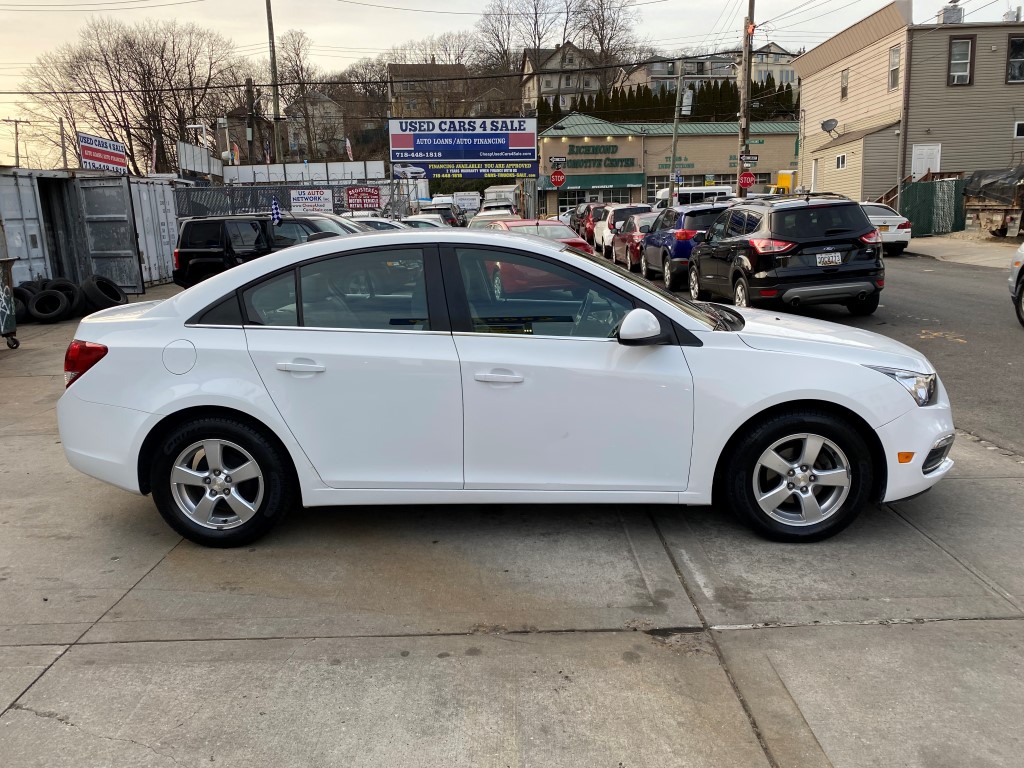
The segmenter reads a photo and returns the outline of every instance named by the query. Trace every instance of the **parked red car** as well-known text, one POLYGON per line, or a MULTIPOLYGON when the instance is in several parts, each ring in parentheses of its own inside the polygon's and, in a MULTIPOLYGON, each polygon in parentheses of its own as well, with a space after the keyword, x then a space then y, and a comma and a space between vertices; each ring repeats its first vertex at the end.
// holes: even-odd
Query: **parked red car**
MULTIPOLYGON (((577 287, 576 283, 568 279, 563 279, 551 272, 524 267, 509 261, 502 262, 487 262, 494 298, 504 298, 509 296, 557 290, 574 291, 577 287)), ((526 219, 528 220, 500 220, 492 223, 486 228, 516 234, 536 235, 551 240, 560 242, 592 254, 592 248, 569 228, 556 220, 526 219)))
POLYGON ((597 205, 591 207, 588 211, 585 219, 583 225, 584 230, 583 235, 586 241, 590 244, 594 244, 594 229, 595 223, 601 219, 605 213, 605 205, 597 205))
POLYGON ((654 221, 658 216, 657 212, 631 215, 613 237, 612 250, 612 262, 622 262, 625 267, 631 271, 636 271, 639 267, 644 238, 654 221))

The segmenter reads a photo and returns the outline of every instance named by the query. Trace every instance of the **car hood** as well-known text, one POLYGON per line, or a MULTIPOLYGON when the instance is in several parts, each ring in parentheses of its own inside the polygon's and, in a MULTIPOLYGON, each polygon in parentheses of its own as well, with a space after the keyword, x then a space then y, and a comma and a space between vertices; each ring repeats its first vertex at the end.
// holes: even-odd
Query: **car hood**
POLYGON ((861 364, 891 367, 923 373, 931 373, 935 370, 926 357, 909 346, 872 332, 828 322, 785 313, 751 309, 737 309, 745 318, 745 327, 737 334, 743 342, 754 349, 832 358, 861 364))

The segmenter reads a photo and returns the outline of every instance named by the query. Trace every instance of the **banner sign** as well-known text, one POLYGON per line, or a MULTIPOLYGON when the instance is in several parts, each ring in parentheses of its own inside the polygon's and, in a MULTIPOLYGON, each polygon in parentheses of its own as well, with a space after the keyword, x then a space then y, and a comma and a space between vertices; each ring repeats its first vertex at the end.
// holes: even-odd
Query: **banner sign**
POLYGON ((381 206, 381 192, 379 187, 367 186, 360 186, 356 187, 349 187, 345 190, 346 206, 353 209, 379 209, 381 206))
POLYGON ((444 162, 535 161, 537 157, 537 122, 535 118, 482 119, 394 119, 389 121, 390 155, 391 162, 418 162, 435 161, 444 162))
POLYGON ((290 210, 294 212, 314 213, 318 212, 333 213, 333 197, 331 189, 304 189, 298 190, 292 189, 290 193, 290 210))
POLYGON ((539 162, 455 162, 451 163, 426 163, 421 166, 424 172, 421 178, 434 179, 464 180, 483 179, 500 179, 505 178, 514 179, 537 178, 539 171, 539 162))
POLYGON ((111 171, 116 173, 127 174, 126 148, 124 144, 111 140, 79 132, 78 136, 79 152, 81 159, 80 166, 84 169, 111 171))

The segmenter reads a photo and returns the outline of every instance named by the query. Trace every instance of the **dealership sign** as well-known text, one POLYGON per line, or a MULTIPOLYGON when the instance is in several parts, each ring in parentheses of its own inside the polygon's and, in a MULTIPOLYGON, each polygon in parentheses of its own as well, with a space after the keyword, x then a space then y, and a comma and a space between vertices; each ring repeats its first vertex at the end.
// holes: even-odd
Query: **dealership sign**
POLYGON ((296 190, 292 189, 290 193, 290 210, 294 212, 315 213, 315 212, 328 213, 333 213, 333 195, 331 189, 304 189, 296 190))
POLYGON ((126 146, 122 143, 79 132, 78 136, 79 154, 81 159, 80 167, 85 169, 109 171, 121 174, 127 174, 126 146))
POLYGON ((359 186, 355 187, 349 187, 345 190, 346 206, 353 209, 379 209, 381 206, 381 192, 379 187, 367 186, 359 186))
POLYGON ((490 163, 516 161, 537 161, 537 121, 533 118, 513 118, 489 119, 395 119, 389 121, 390 155, 391 162, 421 163, 430 162, 463 162, 490 163))
POLYGON ((539 171, 539 162, 441 162, 443 163, 399 164, 393 165, 395 178, 417 178, 459 180, 490 179, 501 179, 510 178, 514 179, 537 178, 539 171))

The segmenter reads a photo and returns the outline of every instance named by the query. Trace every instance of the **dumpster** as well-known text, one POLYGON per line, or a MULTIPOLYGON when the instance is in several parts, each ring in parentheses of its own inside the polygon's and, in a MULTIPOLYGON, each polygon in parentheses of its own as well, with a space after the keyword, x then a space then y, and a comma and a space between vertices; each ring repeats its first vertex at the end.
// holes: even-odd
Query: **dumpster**
POLYGON ((0 259, 0 335, 6 339, 7 346, 12 349, 16 349, 21 345, 16 336, 16 314, 12 283, 12 265, 16 259, 0 259))

